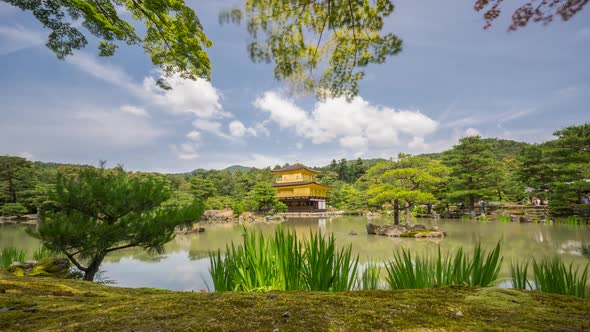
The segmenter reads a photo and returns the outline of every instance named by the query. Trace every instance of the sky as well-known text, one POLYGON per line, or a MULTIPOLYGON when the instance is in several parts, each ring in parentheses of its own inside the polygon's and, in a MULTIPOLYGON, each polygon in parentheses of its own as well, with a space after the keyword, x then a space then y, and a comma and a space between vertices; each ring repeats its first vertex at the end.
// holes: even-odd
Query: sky
POLYGON ((299 161, 310 166, 326 165, 333 159, 390 158, 401 152, 416 154, 441 151, 452 147, 462 136, 476 135, 532 142, 551 140, 554 131, 566 126, 590 122, 590 9, 586 9, 567 22, 558 21, 548 26, 532 25, 515 32, 508 32, 510 6, 499 21, 486 31, 481 15, 473 10, 473 0, 441 1, 394 0, 395 12, 385 20, 385 31, 394 33, 403 40, 403 51, 380 65, 368 66, 358 97, 350 102, 340 99, 317 100, 312 96, 295 95, 274 78, 272 65, 251 63, 246 48, 248 37, 245 26, 219 25, 219 12, 239 4, 240 0, 198 1, 186 2, 194 9, 214 46, 208 50, 212 65, 212 81, 171 79, 173 90, 163 91, 154 85, 161 74, 139 47, 120 47, 114 57, 99 58, 95 42, 61 61, 44 46, 48 33, 30 14, 0 1, 0 155, 17 155, 33 160, 97 165, 100 159, 133 170, 173 173, 190 171, 197 168, 220 169, 236 164, 254 167, 263 167, 299 161))

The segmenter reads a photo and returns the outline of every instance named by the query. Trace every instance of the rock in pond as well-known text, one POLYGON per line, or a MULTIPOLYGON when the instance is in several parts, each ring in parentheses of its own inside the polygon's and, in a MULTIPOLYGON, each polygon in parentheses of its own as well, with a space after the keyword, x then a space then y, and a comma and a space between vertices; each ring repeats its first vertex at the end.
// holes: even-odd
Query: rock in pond
POLYGON ((15 262, 6 270, 16 276, 44 276, 51 277, 66 278, 70 276, 70 262, 67 258, 57 257, 50 257, 39 260, 41 261, 28 261, 24 263, 19 262, 15 262))
POLYGON ((440 230, 438 226, 434 226, 433 228, 429 228, 424 225, 419 224, 411 225, 399 224, 401 225, 378 225, 369 223, 366 225, 367 233, 369 234, 380 235, 392 237, 403 237, 426 238, 443 238, 448 234, 444 231, 440 230))

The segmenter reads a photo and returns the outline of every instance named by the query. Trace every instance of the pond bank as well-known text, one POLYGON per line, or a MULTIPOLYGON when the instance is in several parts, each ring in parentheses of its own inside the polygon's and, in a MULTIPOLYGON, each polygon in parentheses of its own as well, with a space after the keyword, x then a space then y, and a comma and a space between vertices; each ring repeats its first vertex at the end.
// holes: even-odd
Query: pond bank
POLYGON ((509 329, 514 330, 582 330, 590 328, 590 321, 586 316, 590 309, 590 301, 565 296, 494 288, 481 289, 464 287, 451 287, 435 289, 333 293, 309 292, 237 293, 203 293, 177 292, 152 289, 133 289, 104 286, 83 281, 46 278, 12 277, 0 271, 0 331, 35 330, 54 331, 74 330, 81 331, 120 330, 131 331, 161 330, 172 331, 197 330, 254 330, 271 331, 346 330, 354 331, 408 329, 471 330, 509 329))

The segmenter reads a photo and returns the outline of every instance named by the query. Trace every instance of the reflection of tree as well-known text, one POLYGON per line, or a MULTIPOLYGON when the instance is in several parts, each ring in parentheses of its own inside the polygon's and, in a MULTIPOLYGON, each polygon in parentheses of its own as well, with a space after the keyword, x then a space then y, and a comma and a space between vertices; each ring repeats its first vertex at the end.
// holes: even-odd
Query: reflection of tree
POLYGON ((207 258, 209 258, 209 251, 197 251, 191 250, 188 252, 188 256, 190 260, 197 260, 207 258))

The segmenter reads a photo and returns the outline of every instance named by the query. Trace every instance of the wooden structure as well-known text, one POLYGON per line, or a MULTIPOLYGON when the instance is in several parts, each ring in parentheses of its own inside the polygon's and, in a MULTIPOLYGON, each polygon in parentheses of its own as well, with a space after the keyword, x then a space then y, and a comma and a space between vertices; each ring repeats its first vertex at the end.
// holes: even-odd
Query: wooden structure
POLYGON ((275 197, 288 206, 288 212, 321 212, 326 211, 326 199, 330 197, 326 192, 333 187, 317 183, 315 178, 320 172, 311 169, 297 162, 296 164, 272 171, 277 177, 277 181, 272 185, 277 191, 275 197))

